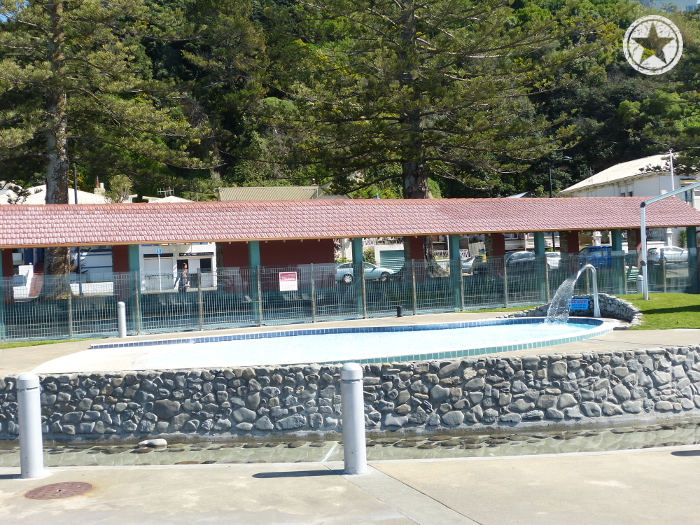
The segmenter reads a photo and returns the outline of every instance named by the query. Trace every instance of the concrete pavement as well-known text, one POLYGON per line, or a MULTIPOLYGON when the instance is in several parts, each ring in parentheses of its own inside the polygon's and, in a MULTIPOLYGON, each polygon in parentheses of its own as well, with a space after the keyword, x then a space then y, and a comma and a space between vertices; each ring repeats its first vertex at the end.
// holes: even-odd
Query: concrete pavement
MULTIPOLYGON (((373 461, 367 474, 360 476, 342 476, 342 463, 228 464, 198 465, 47 468, 45 478, 18 480, 19 468, 0 468, 0 524, 190 524, 194 523, 279 524, 343 524, 385 523, 389 525, 419 524, 542 525, 628 525, 668 523, 680 525, 700 523, 700 445, 628 451, 509 457, 373 461), (23 496, 27 491, 44 485, 69 481, 90 483, 94 488, 82 495, 56 500, 32 500, 23 496)), ((699 344, 700 330, 673 330, 669 331, 616 331, 582 342, 523 351, 516 354, 571 353, 699 344)), ((0 376, 31 370, 51 359, 85 350, 98 339, 2 350, 0 357, 0 376)), ((341 324, 372 325, 418 322, 440 322, 489 317, 494 314, 438 314, 431 316, 359 320, 341 324)), ((216 331, 220 334, 288 328, 276 326, 216 331)), ((169 339, 182 334, 162 334, 138 339, 169 339)), ((337 323, 323 323, 326 328, 337 323)))
POLYGON ((700 520, 700 499, 696 497, 700 481, 700 446, 690 446, 622 452, 513 457, 372 462, 368 474, 356 476, 342 475, 342 463, 195 465, 118 467, 54 468, 44 478, 27 480, 15 479, 16 469, 0 469, 0 522, 4 524, 40 525, 136 523, 153 524, 234 523, 241 525, 276 524, 318 524, 459 525, 627 525, 671 523, 675 525, 696 525, 700 520), (88 482, 94 488, 82 495, 56 500, 30 500, 23 495, 36 487, 59 482, 88 482))

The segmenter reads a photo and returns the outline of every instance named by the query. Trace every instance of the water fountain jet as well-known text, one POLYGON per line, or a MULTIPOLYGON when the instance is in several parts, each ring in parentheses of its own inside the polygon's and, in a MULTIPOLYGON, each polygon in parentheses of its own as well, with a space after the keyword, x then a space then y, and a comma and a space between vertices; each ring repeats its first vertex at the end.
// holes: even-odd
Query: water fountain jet
POLYGON ((593 275, 593 291, 594 311, 593 316, 597 318, 601 318, 599 304, 597 280, 597 269, 591 264, 584 264, 575 275, 566 279, 558 289, 550 304, 547 315, 547 323, 567 323, 570 309, 570 303, 576 283, 581 275, 588 269, 593 275))

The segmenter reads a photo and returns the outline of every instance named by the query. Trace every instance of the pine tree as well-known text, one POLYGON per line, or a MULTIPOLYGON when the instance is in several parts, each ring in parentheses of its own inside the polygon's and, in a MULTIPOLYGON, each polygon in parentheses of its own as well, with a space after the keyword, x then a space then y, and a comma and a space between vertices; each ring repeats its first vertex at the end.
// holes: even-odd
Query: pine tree
MULTIPOLYGON (((44 165, 47 204, 68 204, 69 161, 82 161, 88 169, 99 169, 99 152, 107 152, 107 162, 114 163, 116 158, 122 158, 125 164, 152 163, 196 167, 202 164, 189 154, 188 147, 199 140, 206 128, 195 129, 187 122, 187 97, 170 83, 156 81, 151 78, 150 63, 144 51, 145 38, 168 40, 186 29, 181 12, 147 0, 116 0, 109 2, 94 0, 30 0, 26 2, 0 1, 0 148, 0 161, 4 167, 32 159, 35 166, 44 165)), ((68 248, 49 248, 46 254, 46 273, 65 274, 70 271, 68 248)))
POLYGON ((588 2, 571 2, 554 12, 524 1, 517 9, 504 0, 329 0, 307 7, 301 16, 295 7, 301 38, 294 41, 305 68, 286 88, 297 105, 300 117, 297 122, 286 121, 290 136, 300 136, 296 153, 298 162, 315 161, 335 168, 335 175, 350 176, 355 187, 397 177, 403 181, 403 198, 428 198, 428 178, 442 177, 463 180, 476 173, 511 172, 522 170, 531 161, 565 145, 574 133, 574 126, 558 126, 558 119, 548 119, 537 113, 532 96, 550 91, 571 78, 558 72, 563 66, 578 58, 596 53, 620 34, 615 24, 606 24, 588 2))

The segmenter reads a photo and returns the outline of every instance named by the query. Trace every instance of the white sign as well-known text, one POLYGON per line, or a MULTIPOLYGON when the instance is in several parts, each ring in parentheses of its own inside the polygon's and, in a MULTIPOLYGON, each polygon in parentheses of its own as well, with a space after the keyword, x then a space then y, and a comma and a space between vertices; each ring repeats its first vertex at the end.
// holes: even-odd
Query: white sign
POLYGON ((647 75, 658 75, 666 72, 673 68, 680 60, 683 48, 683 40, 679 29, 669 20, 660 16, 653 15, 640 18, 633 22, 626 32, 623 41, 623 50, 628 62, 635 70, 647 75))
POLYGON ((589 299, 580 299, 572 298, 570 301, 570 310, 588 310, 589 308, 589 299))
POLYGON ((279 272, 279 287, 280 291, 298 291, 297 278, 297 272, 279 272))

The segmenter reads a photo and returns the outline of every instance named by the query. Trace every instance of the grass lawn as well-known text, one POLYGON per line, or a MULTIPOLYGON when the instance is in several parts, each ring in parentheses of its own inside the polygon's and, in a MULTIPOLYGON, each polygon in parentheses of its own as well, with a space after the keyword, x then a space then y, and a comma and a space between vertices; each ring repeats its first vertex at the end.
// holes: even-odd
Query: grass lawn
POLYGON ((649 293, 649 301, 644 301, 642 294, 635 294, 620 297, 631 303, 643 313, 642 325, 633 329, 649 330, 686 328, 695 329, 700 329, 700 294, 658 293, 649 293))
POLYGON ((50 344, 71 342, 87 340, 88 339, 64 339, 60 340, 51 340, 29 341, 20 341, 4 342, 0 342, 0 349, 36 346, 50 344))
MULTIPOLYGON (((660 293, 649 293, 649 301, 644 301, 641 294, 624 295, 619 297, 631 303, 643 313, 642 325, 630 329, 642 330, 679 329, 700 329, 700 294, 660 293)), ((476 312, 507 312, 533 309, 537 306, 526 307, 474 310, 476 312)))

